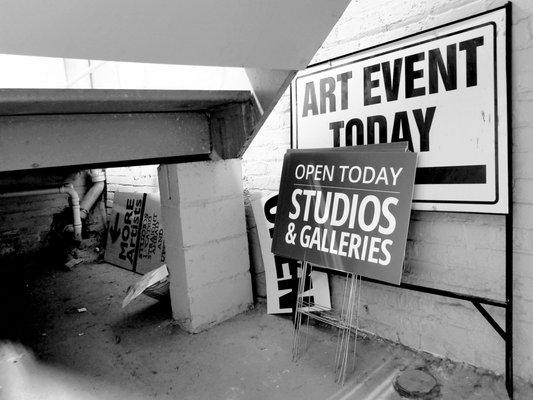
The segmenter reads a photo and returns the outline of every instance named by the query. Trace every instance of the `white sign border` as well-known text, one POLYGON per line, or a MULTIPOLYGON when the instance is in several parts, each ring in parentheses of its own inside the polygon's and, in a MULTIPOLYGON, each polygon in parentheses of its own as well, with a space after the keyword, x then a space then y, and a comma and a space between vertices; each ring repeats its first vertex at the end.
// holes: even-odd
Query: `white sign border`
POLYGON ((439 36, 435 36, 436 39, 466 30, 460 28, 461 24, 468 23, 468 29, 473 29, 482 25, 493 24, 495 31, 494 38, 496 79, 495 92, 495 104, 497 121, 495 125, 496 145, 496 198, 493 202, 467 201, 455 201, 413 200, 412 210, 463 212, 499 214, 508 214, 511 194, 509 186, 511 173, 511 156, 508 152, 511 148, 511 119, 510 77, 511 51, 510 2, 497 8, 447 23, 363 49, 342 55, 310 65, 307 69, 299 72, 293 80, 290 87, 291 107, 291 148, 297 148, 298 140, 296 106, 296 79, 317 72, 338 67, 344 64, 353 63, 353 60, 346 62, 349 58, 392 45, 395 46, 386 52, 399 51, 405 43, 436 30, 459 28, 439 36))

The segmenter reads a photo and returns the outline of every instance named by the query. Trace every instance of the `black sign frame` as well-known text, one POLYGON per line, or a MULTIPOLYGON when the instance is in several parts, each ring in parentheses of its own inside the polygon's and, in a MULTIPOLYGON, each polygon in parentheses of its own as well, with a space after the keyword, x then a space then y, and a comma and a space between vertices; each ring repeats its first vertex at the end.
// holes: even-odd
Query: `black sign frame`
MULTIPOLYGON (((414 284, 402 283, 398 285, 363 277, 363 281, 424 293, 470 302, 478 310, 491 326, 502 338, 505 344, 505 381, 506 389, 510 399, 514 399, 513 368, 513 222, 512 169, 512 81, 511 77, 512 65, 511 47, 512 43, 512 3, 508 1, 505 5, 476 14, 393 40, 368 48, 309 65, 310 68, 323 63, 328 63, 335 60, 380 46, 386 45, 437 29, 501 10, 505 10, 506 38, 506 57, 505 61, 506 67, 505 73, 506 77, 507 119, 507 153, 508 212, 503 215, 505 219, 505 300, 494 299, 414 284), (491 315, 484 306, 494 306, 505 310, 505 325, 504 329, 491 315)), ((347 273, 314 266, 315 270, 343 276, 347 273)), ((291 106, 291 148, 295 148, 293 124, 294 118, 292 104, 291 106)), ((470 214, 501 215, 501 213, 482 213, 470 212, 470 214)), ((291 98, 295 95, 292 84, 289 89, 291 98)), ((440 212, 427 210, 426 212, 440 212)))

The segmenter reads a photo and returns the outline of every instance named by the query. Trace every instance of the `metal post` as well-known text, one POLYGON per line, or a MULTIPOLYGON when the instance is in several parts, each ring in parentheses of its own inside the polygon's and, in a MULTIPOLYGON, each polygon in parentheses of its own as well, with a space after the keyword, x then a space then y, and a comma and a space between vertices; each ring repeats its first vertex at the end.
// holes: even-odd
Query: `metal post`
POLYGON ((506 6, 506 53, 507 99, 507 141, 508 163, 507 167, 508 173, 508 199, 509 209, 506 217, 506 285, 505 289, 506 295, 506 317, 505 364, 506 386, 509 397, 512 400, 514 395, 513 380, 513 198, 512 191, 513 187, 512 136, 512 54, 512 26, 511 22, 512 18, 512 5, 509 1, 506 6))
POLYGON ((512 247, 513 229, 513 220, 512 205, 510 205, 509 214, 506 215, 506 287, 505 292, 506 292, 505 335, 505 378, 506 388, 510 399, 512 400, 514 395, 513 386, 513 251, 512 247))

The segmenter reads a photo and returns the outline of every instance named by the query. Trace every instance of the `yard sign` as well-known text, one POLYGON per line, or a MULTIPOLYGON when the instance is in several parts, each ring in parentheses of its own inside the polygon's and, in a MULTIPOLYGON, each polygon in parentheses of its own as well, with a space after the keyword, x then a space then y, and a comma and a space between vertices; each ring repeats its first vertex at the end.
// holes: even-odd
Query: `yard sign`
POLYGON ((401 279, 411 207, 417 154, 409 152, 334 151, 330 150, 315 151, 293 150, 286 153, 284 160, 272 246, 272 252, 278 256, 310 262, 316 265, 349 272, 398 285, 401 279))

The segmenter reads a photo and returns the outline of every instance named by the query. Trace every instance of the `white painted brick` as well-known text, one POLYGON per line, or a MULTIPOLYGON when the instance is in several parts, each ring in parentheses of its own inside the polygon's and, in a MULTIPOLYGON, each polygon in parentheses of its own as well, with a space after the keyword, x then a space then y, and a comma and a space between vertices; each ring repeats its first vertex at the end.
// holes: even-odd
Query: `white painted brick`
POLYGON ((520 252, 531 252, 533 249, 533 231, 528 229, 516 228, 518 229, 514 229, 513 236, 513 250, 520 252))
MULTIPOLYGON (((530 167, 533 165, 533 152, 531 153, 515 153, 513 157, 514 176, 517 178, 533 179, 533 168, 530 167)), ((533 116, 531 116, 531 122, 533 126, 533 116)), ((533 114, 533 113, 529 111, 529 114, 533 114)))
POLYGON ((269 169, 269 163, 264 161, 259 161, 257 162, 244 164, 243 173, 248 176, 255 175, 263 175, 267 173, 269 169))
POLYGON ((515 286, 520 282, 523 289, 517 288, 517 294, 521 296, 528 299, 533 299, 533 274, 531 274, 531 269, 533 265, 533 249, 531 249, 530 252, 515 252, 514 254, 515 272, 514 270, 515 286))
POLYGON ((515 127, 513 130, 513 152, 533 152, 533 127, 532 125, 524 127, 515 127))
POLYGON ((518 375, 527 377, 530 376, 533 370, 533 354, 530 350, 533 339, 533 324, 530 320, 526 322, 522 321, 519 323, 515 324, 514 328, 515 352, 516 355, 514 360, 515 364, 515 369, 518 375))
POLYGON ((516 204, 513 206, 515 219, 514 226, 516 228, 520 228, 533 230, 533 218, 530 217, 533 215, 533 204, 516 204))
POLYGON ((522 203, 533 204, 533 180, 529 179, 517 179, 514 181, 513 192, 513 198, 516 203, 522 203))
POLYGON ((143 166, 123 167, 110 168, 106 169, 106 183, 107 195, 106 207, 111 208, 113 207, 114 192, 124 192, 151 193, 158 193, 159 191, 157 165, 147 165, 143 166))

